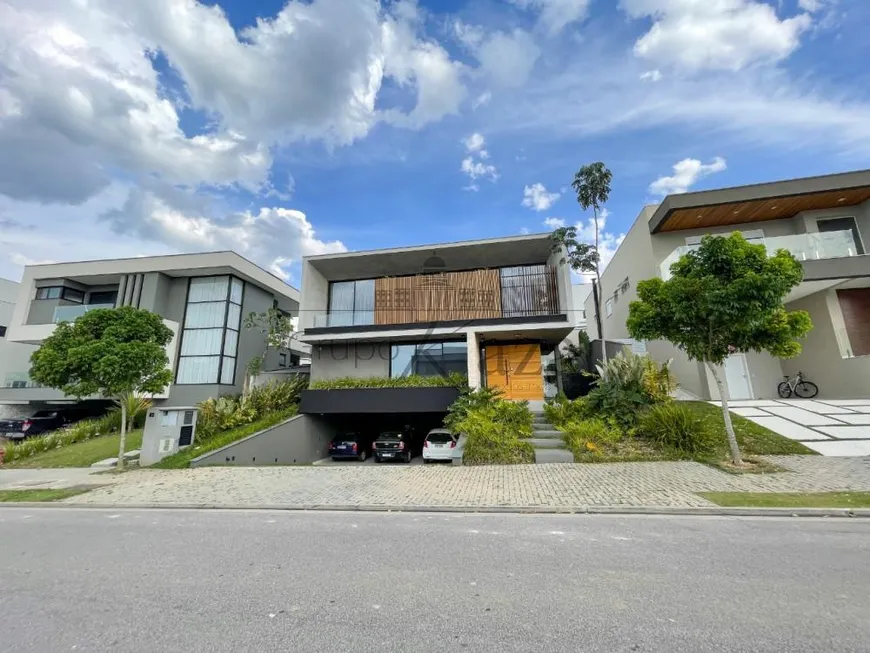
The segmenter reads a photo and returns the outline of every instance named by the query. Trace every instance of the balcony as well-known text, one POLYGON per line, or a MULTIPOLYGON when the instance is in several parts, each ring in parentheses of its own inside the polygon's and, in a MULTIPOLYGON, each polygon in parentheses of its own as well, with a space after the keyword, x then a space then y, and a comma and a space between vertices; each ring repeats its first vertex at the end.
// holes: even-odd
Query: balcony
POLYGON ((461 321, 535 318, 560 314, 556 270, 546 264, 505 268, 381 278, 374 280, 333 283, 330 290, 330 312, 314 316, 314 328, 332 328, 461 321))
MULTIPOLYGON (((801 262, 806 261, 833 259, 858 256, 862 253, 856 243, 853 232, 849 230, 838 231, 809 233, 754 239, 749 242, 756 244, 764 244, 769 255, 773 255, 777 250, 784 249, 790 252, 801 262)), ((685 254, 692 250, 697 249, 699 245, 687 245, 676 248, 661 264, 661 276, 665 281, 671 277, 670 267, 675 263, 685 254)))
POLYGON ((29 376, 28 372, 12 372, 6 374, 2 388, 9 388, 19 389, 32 388, 39 388, 43 386, 31 380, 29 376))
POLYGON ((86 313, 93 310, 104 309, 111 309, 116 308, 114 304, 105 303, 103 304, 89 304, 83 305, 61 306, 56 307, 54 311, 53 321, 56 325, 61 322, 73 322, 86 313))

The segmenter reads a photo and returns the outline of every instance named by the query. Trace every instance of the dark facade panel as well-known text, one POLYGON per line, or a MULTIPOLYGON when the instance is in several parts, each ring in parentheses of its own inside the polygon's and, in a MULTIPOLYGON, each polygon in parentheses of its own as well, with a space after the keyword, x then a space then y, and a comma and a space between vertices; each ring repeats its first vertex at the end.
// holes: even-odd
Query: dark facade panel
POLYGON ((317 327, 305 329, 305 335, 357 333, 418 329, 428 329, 473 326, 524 324, 556 322, 568 322, 567 314, 540 315, 513 317, 506 317, 489 319, 457 320, 390 325, 370 325, 327 327, 317 327))
POLYGON ((444 413, 459 395, 459 390, 451 387, 426 387, 422 388, 370 388, 323 390, 305 390, 302 394, 299 413, 308 414, 377 413, 444 413))

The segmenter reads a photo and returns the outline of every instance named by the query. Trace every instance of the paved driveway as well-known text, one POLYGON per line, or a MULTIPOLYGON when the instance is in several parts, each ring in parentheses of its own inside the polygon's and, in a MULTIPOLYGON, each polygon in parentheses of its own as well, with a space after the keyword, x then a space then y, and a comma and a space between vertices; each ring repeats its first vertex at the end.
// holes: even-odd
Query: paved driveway
MULTIPOLYGON (((870 398, 851 400, 746 400, 729 402, 732 412, 768 428, 785 437, 799 441, 809 448, 825 456, 870 456, 870 398)), ((718 401, 711 401, 715 405, 720 405, 718 401)))
POLYGON ((694 462, 660 462, 597 464, 558 464, 478 467, 379 465, 238 468, 220 467, 179 470, 135 470, 119 476, 116 484, 70 498, 65 503, 113 504, 118 506, 147 504, 168 505, 337 507, 346 506, 445 507, 556 507, 565 509, 604 506, 688 507, 713 505, 695 493, 706 491, 746 491, 777 492, 870 490, 870 458, 825 458, 818 456, 769 457, 771 461, 792 471, 783 473, 734 475, 694 462))

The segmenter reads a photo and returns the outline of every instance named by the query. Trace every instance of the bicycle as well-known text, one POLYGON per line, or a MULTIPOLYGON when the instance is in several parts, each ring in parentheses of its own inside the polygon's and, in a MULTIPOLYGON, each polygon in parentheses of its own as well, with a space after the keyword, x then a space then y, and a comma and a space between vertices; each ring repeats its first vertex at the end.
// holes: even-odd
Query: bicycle
POLYGON ((794 394, 801 398, 809 399, 814 397, 818 394, 819 390, 817 385, 804 379, 803 374, 800 370, 794 377, 785 376, 785 381, 779 384, 778 389, 778 393, 781 398, 789 398, 794 394))

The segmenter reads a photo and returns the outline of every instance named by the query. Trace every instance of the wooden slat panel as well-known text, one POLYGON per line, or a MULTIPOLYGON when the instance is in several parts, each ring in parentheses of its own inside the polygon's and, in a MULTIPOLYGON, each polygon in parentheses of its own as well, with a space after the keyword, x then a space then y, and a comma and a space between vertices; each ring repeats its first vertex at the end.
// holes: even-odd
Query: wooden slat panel
POLYGON ((858 356, 870 355, 870 289, 866 288, 838 290, 837 293, 846 329, 853 355, 858 356))
POLYGON ((804 211, 853 206, 870 199, 870 188, 838 190, 812 194, 716 205, 702 207, 673 210, 659 231, 668 231, 732 225, 793 217, 797 214, 804 211))
POLYGON ((428 275, 375 279, 375 324, 397 324, 442 321, 498 318, 502 316, 499 276, 499 270, 491 269, 428 275))

